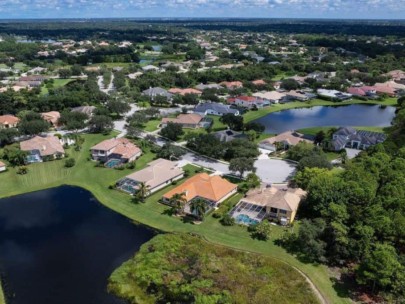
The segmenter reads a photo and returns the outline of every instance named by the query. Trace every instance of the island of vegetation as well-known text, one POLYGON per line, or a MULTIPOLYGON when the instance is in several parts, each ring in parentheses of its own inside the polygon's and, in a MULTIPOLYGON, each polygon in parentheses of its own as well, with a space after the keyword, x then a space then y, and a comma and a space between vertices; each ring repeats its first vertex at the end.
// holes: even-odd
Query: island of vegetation
POLYGON ((304 277, 297 275, 296 270, 279 261, 255 254, 243 252, 212 244, 202 240, 198 237, 185 234, 167 234, 157 236, 150 241, 144 244, 140 250, 133 258, 126 262, 111 275, 108 290, 132 303, 194 303, 198 304, 207 303, 283 303, 287 304, 302 303, 319 303, 304 277))

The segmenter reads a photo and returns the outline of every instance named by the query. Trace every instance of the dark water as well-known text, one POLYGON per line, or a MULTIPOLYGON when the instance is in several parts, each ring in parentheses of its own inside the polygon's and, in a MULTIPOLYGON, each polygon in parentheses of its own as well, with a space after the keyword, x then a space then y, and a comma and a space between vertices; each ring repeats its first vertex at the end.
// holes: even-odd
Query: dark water
POLYGON ((88 192, 80 188, 65 186, 57 188, 0 200, 0 267, 5 286, 7 304, 119 304, 124 303, 106 292, 107 280, 113 270, 134 254, 142 244, 151 239, 155 233, 143 226, 136 226, 127 219, 103 206, 88 192))
POLYGON ((391 107, 381 108, 377 105, 350 105, 346 106, 317 106, 309 108, 293 109, 271 113, 254 121, 263 124, 266 128, 265 133, 278 134, 285 131, 312 127, 329 126, 370 126, 383 127, 390 126, 391 122, 395 115, 395 108, 391 107))

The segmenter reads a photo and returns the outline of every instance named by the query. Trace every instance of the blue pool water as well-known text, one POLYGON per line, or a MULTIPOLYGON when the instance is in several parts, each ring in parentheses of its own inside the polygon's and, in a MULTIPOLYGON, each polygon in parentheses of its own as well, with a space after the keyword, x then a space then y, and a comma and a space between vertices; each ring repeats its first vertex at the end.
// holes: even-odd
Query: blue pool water
POLYGON ((260 222, 257 220, 251 219, 248 215, 242 214, 241 214, 236 217, 236 221, 238 224, 253 225, 257 224, 260 222))
POLYGON ((110 160, 105 163, 105 167, 109 168, 113 168, 121 164, 121 161, 117 159, 112 159, 110 160))

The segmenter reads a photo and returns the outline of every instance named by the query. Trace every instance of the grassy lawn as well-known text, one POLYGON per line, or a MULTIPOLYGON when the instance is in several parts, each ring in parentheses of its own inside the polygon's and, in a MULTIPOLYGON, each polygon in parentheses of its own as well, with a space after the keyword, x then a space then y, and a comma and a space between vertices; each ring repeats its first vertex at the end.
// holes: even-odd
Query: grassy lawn
POLYGON ((315 99, 308 102, 299 102, 299 101, 282 104, 277 104, 267 107, 260 109, 257 111, 250 111, 244 114, 244 121, 249 122, 255 120, 264 116, 270 113, 276 112, 289 109, 310 107, 317 106, 337 106, 341 105, 362 104, 367 104, 374 105, 379 104, 387 106, 393 106, 397 104, 397 98, 387 98, 382 101, 363 101, 354 99, 346 101, 340 102, 335 102, 318 99, 315 99))
MULTIPOLYGON (((75 81, 75 79, 54 79, 53 88, 57 88, 62 87, 73 81, 75 81)), ((41 88, 41 95, 45 95, 49 93, 49 91, 45 84, 41 88)))
MULTIPOLYGON (((134 170, 118 170, 103 168, 96 168, 95 163, 89 160, 89 148, 107 137, 102 135, 84 135, 85 141, 81 152, 77 152, 72 149, 68 149, 69 157, 76 158, 76 166, 72 168, 64 168, 64 160, 30 165, 28 174, 24 176, 16 175, 16 169, 12 168, 7 172, 0 174, 0 198, 59 186, 65 184, 79 186, 88 190, 104 205, 117 212, 135 221, 166 232, 193 233, 202 236, 206 241, 216 244, 222 245, 241 250, 263 254, 295 267, 307 275, 320 291, 329 303, 351 303, 348 298, 337 293, 327 267, 323 266, 303 263, 280 247, 274 244, 274 240, 284 233, 285 228, 279 227, 274 227, 272 240, 265 242, 252 239, 245 227, 237 226, 223 227, 218 220, 210 216, 200 225, 195 225, 191 223, 185 223, 181 219, 167 215, 167 206, 157 203, 163 193, 167 192, 173 185, 156 193, 147 199, 145 203, 133 204, 129 195, 115 190, 109 190, 108 186, 132 172, 134 170)), ((155 157, 152 153, 147 152, 137 161, 136 170, 142 169, 150 161, 155 157)), ((235 202, 239 198, 232 198, 235 202)))
POLYGON ((148 121, 145 125, 144 130, 148 132, 152 132, 157 130, 159 125, 161 121, 162 120, 155 119, 153 120, 148 121))

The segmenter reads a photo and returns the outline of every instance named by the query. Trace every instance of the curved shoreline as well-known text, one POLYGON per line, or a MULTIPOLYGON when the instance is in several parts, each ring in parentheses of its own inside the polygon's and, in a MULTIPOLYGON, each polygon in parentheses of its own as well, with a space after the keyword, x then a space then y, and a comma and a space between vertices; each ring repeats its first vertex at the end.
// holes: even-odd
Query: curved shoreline
POLYGON ((372 105, 395 106, 397 103, 397 98, 386 98, 382 101, 375 100, 367 101, 354 99, 347 101, 338 102, 326 101, 328 100, 315 99, 308 102, 298 102, 300 101, 286 103, 282 104, 274 104, 268 107, 263 108, 256 111, 250 111, 242 115, 244 118, 246 123, 259 119, 269 114, 286 110, 304 108, 309 108, 319 106, 331 106, 335 107, 353 105, 357 104, 360 105, 372 105))

